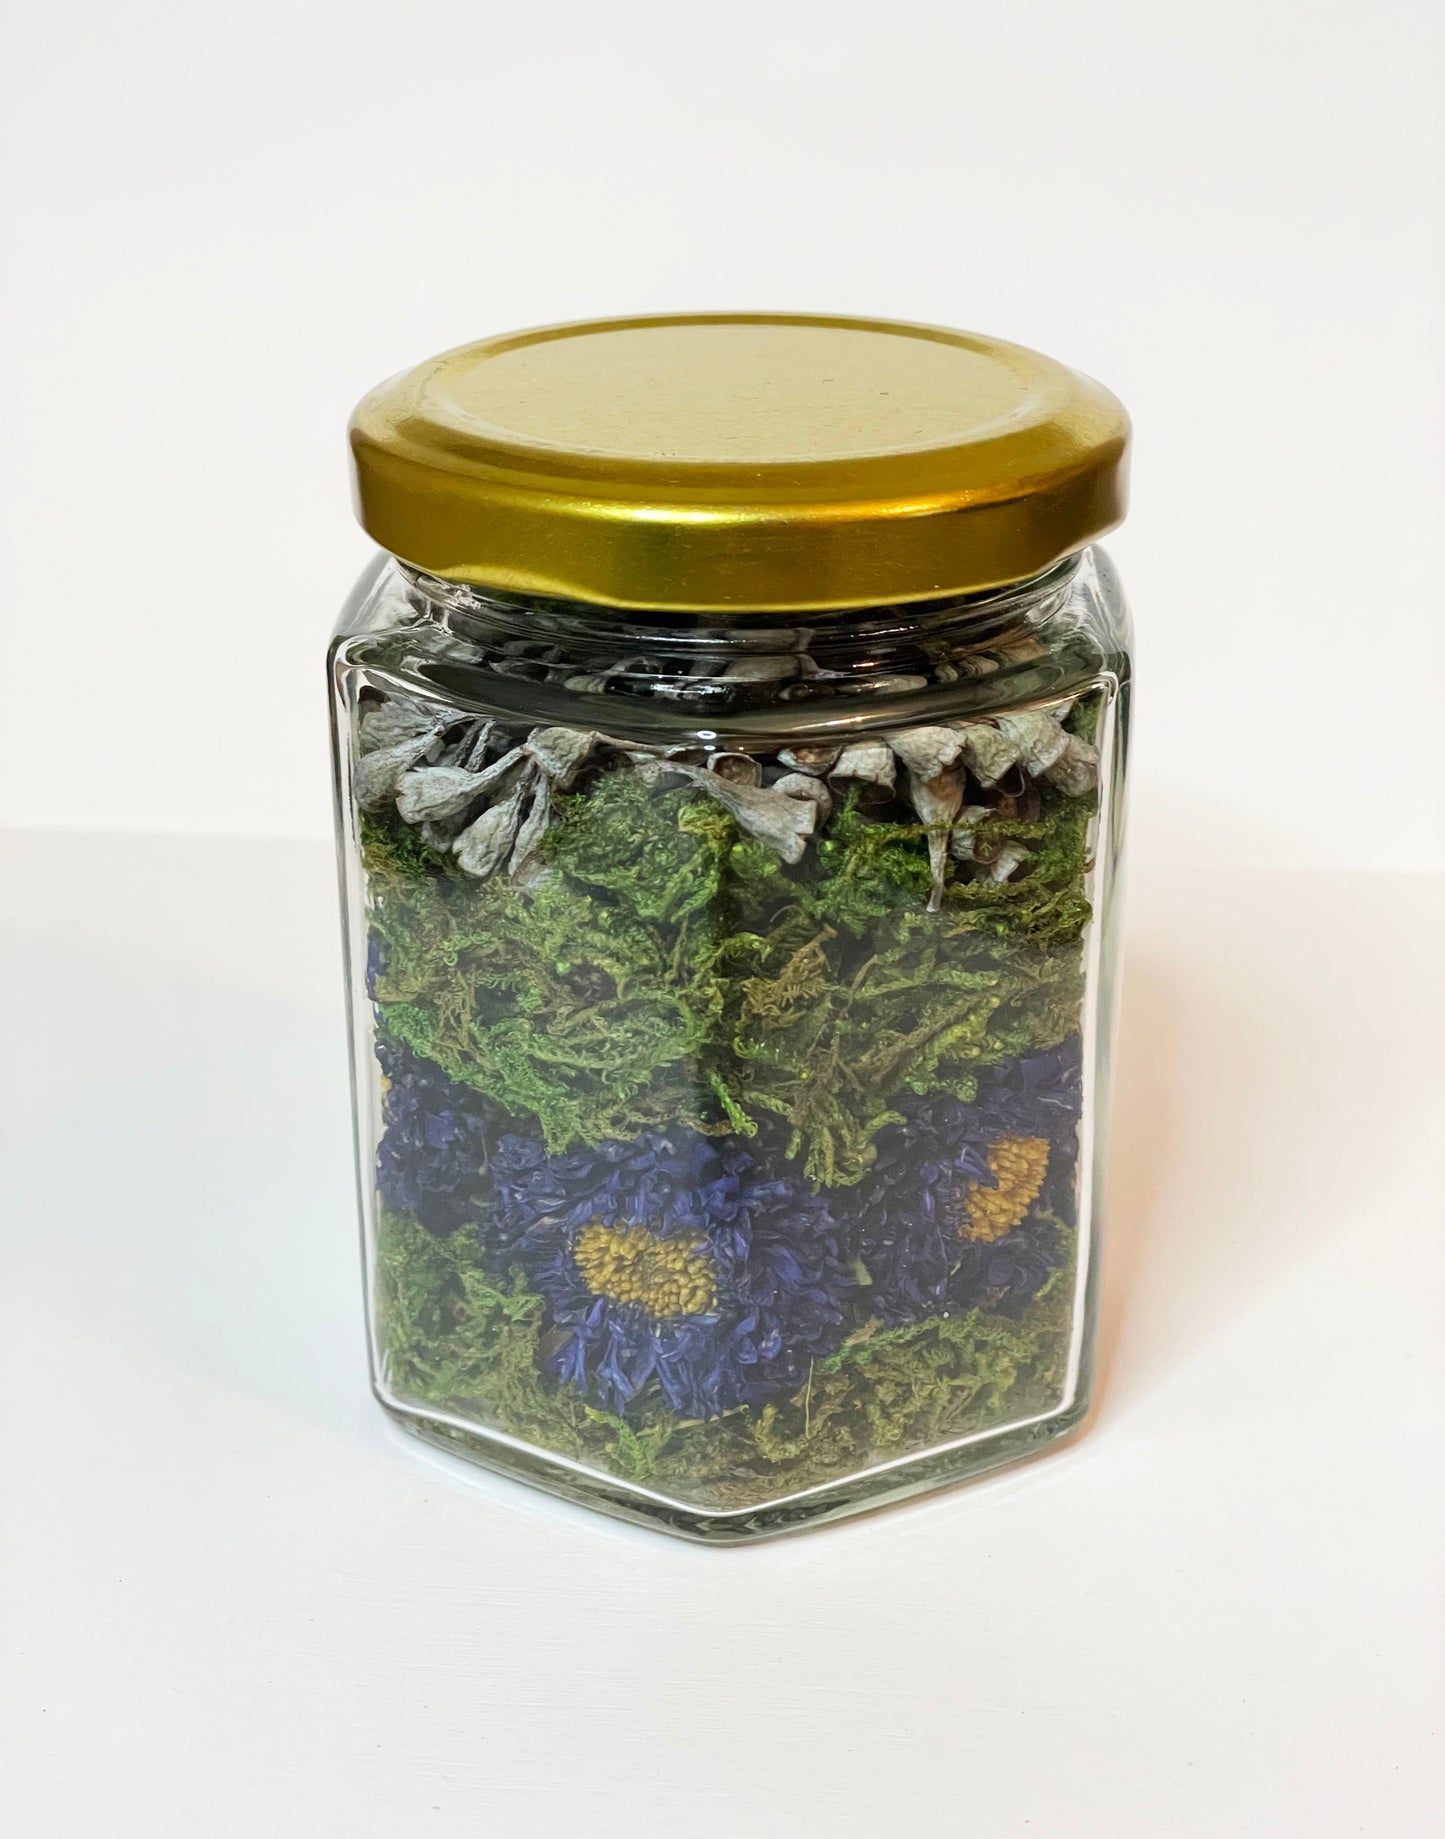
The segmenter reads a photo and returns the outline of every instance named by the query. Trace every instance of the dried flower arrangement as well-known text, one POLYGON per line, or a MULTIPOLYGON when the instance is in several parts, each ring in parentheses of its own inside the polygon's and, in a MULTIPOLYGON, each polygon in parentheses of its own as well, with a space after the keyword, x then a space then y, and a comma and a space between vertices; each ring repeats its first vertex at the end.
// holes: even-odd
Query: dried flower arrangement
POLYGON ((376 1303, 387 1384, 398 1398, 709 1507, 746 1506, 1051 1409, 1059 1397, 1074 1309, 1087 876, 1097 811, 1099 694, 985 719, 906 727, 844 746, 646 749, 606 732, 485 719, 416 697, 369 691, 357 715, 352 782, 360 817, 380 1098, 376 1303))

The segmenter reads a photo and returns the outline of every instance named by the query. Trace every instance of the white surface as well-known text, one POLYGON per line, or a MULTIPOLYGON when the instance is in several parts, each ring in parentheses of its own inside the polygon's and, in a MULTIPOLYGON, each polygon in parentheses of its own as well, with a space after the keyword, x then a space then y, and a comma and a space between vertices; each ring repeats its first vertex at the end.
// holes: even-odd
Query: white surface
POLYGON ((873 312, 973 326, 1041 346, 1107 380, 1137 417, 1136 511, 1117 544, 1144 634, 1135 837, 1156 854, 1175 849, 1180 824, 1221 863, 1445 867, 1435 716, 1445 684, 1436 528, 1445 485, 1440 70, 1445 13, 1436 0, 1173 0, 903 0, 874 8, 814 0, 499 4, 476 0, 253 0, 243 7, 178 0, 49 0, 11 9, 0 81, 0 232, 11 278, 0 372, 0 540, 4 544, 7 705, 0 731, 0 815, 14 823, 320 836, 327 825, 319 656, 335 611, 368 550, 349 520, 342 428, 363 389, 435 351, 494 330, 597 313, 734 305, 873 312), (80 743, 56 746, 56 694, 80 743), (1367 732, 1352 727, 1344 696, 1361 697, 1367 732))
POLYGON ((19 1839, 379 1839, 585 1833, 592 1839, 840 1839, 907 1832, 1058 1839, 1430 1839, 1445 1812, 1440 1645, 1442 1352, 1440 881, 1279 873, 1139 881, 1133 892, 1099 1415, 1080 1443, 1026 1470, 836 1529, 753 1550, 706 1552, 630 1530, 431 1457, 389 1429, 364 1387, 330 861, 320 845, 32 835, 10 839, 2 863, 7 1026, 0 1118, 12 1134, 3 1218, 4 1687, 0 1825, 19 1839))

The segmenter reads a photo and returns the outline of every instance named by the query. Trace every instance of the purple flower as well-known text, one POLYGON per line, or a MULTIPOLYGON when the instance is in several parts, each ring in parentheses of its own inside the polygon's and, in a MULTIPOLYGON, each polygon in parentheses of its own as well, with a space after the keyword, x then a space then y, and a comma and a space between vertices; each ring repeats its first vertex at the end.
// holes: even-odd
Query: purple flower
POLYGON ((1066 1254, 1059 1231, 1047 1220, 1034 1217, 1042 1208, 1068 1221, 1072 1213, 1081 1084, 1078 1037, 1059 1048, 983 1070, 972 1104, 945 1093, 903 1102, 904 1122, 884 1127, 876 1141, 876 1161, 848 1203, 840 1196, 834 1204, 851 1221, 871 1284, 858 1301, 888 1324, 905 1324, 975 1306, 1014 1309, 1037 1293, 1066 1254))
POLYGON ((376 1040, 376 1054, 384 1076, 383 1131, 377 1154, 377 1190, 385 1206, 412 1215, 431 1233, 441 1237, 478 1218, 486 1185, 489 1135, 478 1097, 451 1082, 440 1069, 383 1036, 376 1040))
POLYGON ((834 1351, 844 1337, 848 1296, 855 1279, 827 1203, 791 1176, 770 1179, 737 1139, 708 1139, 688 1127, 555 1155, 531 1138, 503 1135, 493 1157, 494 1198, 479 1228, 485 1250, 521 1266, 529 1286, 545 1300, 549 1324, 547 1365, 560 1379, 607 1409, 620 1413, 654 1381, 672 1411, 700 1420, 795 1392, 806 1382, 811 1361, 834 1351))

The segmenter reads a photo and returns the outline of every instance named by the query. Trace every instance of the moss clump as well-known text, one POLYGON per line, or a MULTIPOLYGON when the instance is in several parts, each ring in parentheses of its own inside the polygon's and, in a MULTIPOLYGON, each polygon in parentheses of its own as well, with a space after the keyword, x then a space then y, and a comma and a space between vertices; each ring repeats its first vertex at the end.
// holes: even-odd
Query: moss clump
POLYGON ((541 1301, 514 1279, 500 1286, 483 1271, 473 1237, 465 1230, 439 1240, 403 1215, 382 1215, 377 1254, 377 1303, 388 1383, 400 1401, 455 1414, 631 1481, 678 1493, 697 1505, 727 1509, 799 1491, 864 1467, 1058 1407, 1061 1399, 1069 1345, 1069 1272, 1066 1266, 1020 1320, 976 1310, 890 1331, 871 1327, 814 1369, 807 1385, 786 1402, 705 1422, 678 1421, 654 1398, 639 1401, 624 1418, 599 1411, 541 1369, 547 1350, 541 1301))
POLYGON ((614 769, 559 804, 560 818, 542 845, 548 872, 526 893, 498 879, 478 884, 397 822, 367 819, 362 828, 373 930, 386 949, 376 988, 381 1028, 518 1117, 537 1118, 552 1149, 678 1122, 750 1135, 765 1116, 784 1118, 809 1178, 823 1184, 857 1181, 868 1165, 871 1142, 904 1093, 947 1091, 970 1100, 977 1068, 1056 1044, 1076 1027, 1083 973, 1077 941, 1090 912, 1082 887, 1091 800, 1070 800, 1046 788, 1038 821, 988 819, 979 835, 1027 841, 1033 860, 1016 882, 950 881, 941 912, 928 913, 927 840, 922 826, 866 819, 851 797, 801 864, 789 866, 693 789, 649 790, 634 772, 614 769))

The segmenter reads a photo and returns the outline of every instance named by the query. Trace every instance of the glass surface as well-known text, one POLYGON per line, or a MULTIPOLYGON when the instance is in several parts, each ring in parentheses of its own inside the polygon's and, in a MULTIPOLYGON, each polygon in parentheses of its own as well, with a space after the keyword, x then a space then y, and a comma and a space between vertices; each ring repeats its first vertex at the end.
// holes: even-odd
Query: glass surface
POLYGON ((349 945, 359 1160, 374 1385, 387 1410, 419 1433, 568 1496, 697 1538, 732 1541, 802 1526, 980 1472, 1062 1438, 1087 1412, 1113 956, 1110 909, 1119 834, 1128 684, 1126 612, 1110 564, 1096 549, 1016 588, 967 599, 828 615, 809 629, 494 597, 413 575, 383 557, 358 587, 333 644, 338 805, 349 945))

